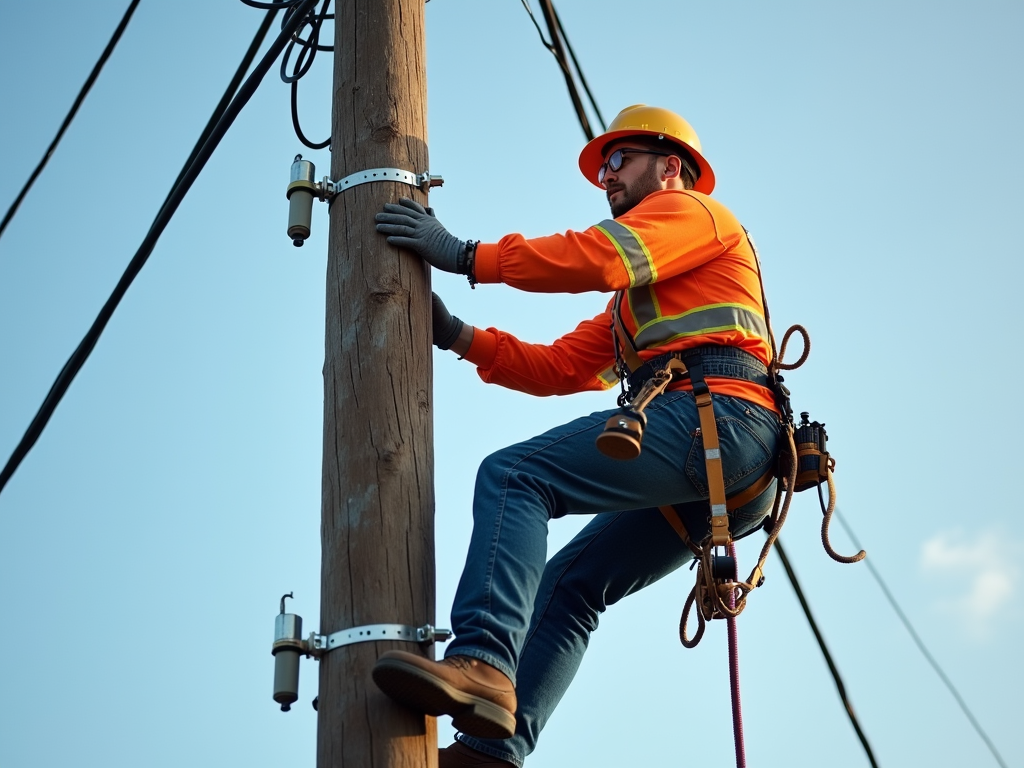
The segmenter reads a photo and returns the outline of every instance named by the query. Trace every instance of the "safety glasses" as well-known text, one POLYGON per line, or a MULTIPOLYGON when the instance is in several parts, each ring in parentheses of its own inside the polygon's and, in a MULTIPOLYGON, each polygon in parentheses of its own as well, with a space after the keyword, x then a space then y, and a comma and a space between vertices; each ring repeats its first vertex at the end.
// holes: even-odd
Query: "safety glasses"
POLYGON ((603 184, 606 173, 609 170, 616 172, 622 168, 625 154, 644 154, 662 156, 670 156, 670 153, 658 152, 659 151, 626 148, 615 150, 609 157, 607 161, 600 166, 597 178, 599 184, 603 184))

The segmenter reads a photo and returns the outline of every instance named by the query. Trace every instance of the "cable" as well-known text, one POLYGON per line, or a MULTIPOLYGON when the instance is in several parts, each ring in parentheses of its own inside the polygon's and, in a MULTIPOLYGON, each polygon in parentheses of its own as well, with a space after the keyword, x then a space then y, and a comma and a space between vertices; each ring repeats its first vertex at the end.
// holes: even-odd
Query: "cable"
POLYGON ((190 154, 179 173, 161 208, 160 212, 166 207, 171 196, 184 177, 187 171, 208 139, 220 119, 225 112, 257 54, 271 26, 278 7, 282 7, 284 3, 276 3, 270 13, 266 14, 262 22, 234 74, 190 154))
MULTIPOLYGON (((0 474, 0 493, 38 439, 63 396, 86 361, 118 305, 133 281, 147 261, 159 238, 192 185, 240 112, 248 102, 294 33, 304 22, 310 9, 315 6, 316 0, 298 0, 286 25, 240 88, 214 126, 200 149, 190 160, 156 217, 141 245, 87 333, 61 370, 31 423, 0 474)), ((272 12, 286 3, 274 4, 272 12)))
MULTIPOLYGON (((865 563, 891 606, 912 638, 918 648, 950 692, 978 734, 986 744, 997 763, 1003 768, 1007 768, 1007 765, 993 743, 976 718, 950 679, 929 651, 903 611, 870 559, 866 558, 865 563)), ((841 513, 836 509, 834 513, 856 548, 862 549, 860 542, 841 513)))
POLYGON ((78 111, 120 39, 140 1, 132 0, 113 34, 78 94, 56 135, 27 181, 9 208, 0 224, 0 237, 17 211, 21 203, 46 165, 78 111))
POLYGON ((298 81, 310 71, 318 51, 334 51, 333 45, 326 46, 318 44, 322 26, 325 21, 335 19, 335 14, 328 14, 330 0, 323 0, 323 6, 318 14, 309 16, 292 38, 282 57, 280 72, 281 80, 291 86, 290 100, 292 121, 294 130, 301 143, 314 150, 326 148, 331 145, 331 136, 321 142, 314 142, 307 137, 301 128, 298 111, 298 81), (293 49, 296 45, 300 45, 300 50, 294 62, 291 74, 288 73, 288 65, 293 49), (301 38, 301 29, 308 24, 311 28, 308 39, 301 38))
MULTIPOLYGON (((551 42, 546 39, 534 15, 528 0, 520 0, 523 6, 527 12, 537 31, 543 45, 555 58, 561 69, 581 127, 588 141, 593 139, 594 135, 584 108, 570 68, 566 59, 562 44, 562 39, 559 33, 560 28, 551 0, 541 0, 542 8, 549 31, 551 42)), ((577 70, 580 74, 581 81, 585 82, 577 63, 577 70)), ((599 119, 604 123, 599 114, 599 119)))
POLYGON ((334 19, 334 14, 326 14, 331 0, 324 0, 323 6, 318 14, 306 17, 300 29, 308 24, 311 28, 309 39, 302 39, 297 31, 284 51, 280 67, 280 76, 282 81, 287 84, 295 83, 309 72, 319 48, 319 36, 322 24, 328 17, 334 19), (296 59, 292 74, 288 75, 288 64, 293 48, 297 45, 301 46, 300 52, 296 59))
POLYGON ((839 695, 844 705, 851 723, 866 753, 872 768, 878 768, 878 764, 868 741, 858 721, 847 695, 843 681, 822 635, 782 544, 781 540, 777 539, 775 543, 775 549, 794 590, 831 673, 839 695))
POLYGON ((559 33, 568 51, 574 67, 592 108, 596 115, 603 131, 607 131, 607 125, 593 95, 590 90, 588 83, 579 64, 573 48, 565 32, 561 21, 556 9, 552 8, 559 33))
POLYGON ((567 62, 566 57, 557 23, 554 17, 554 12, 551 0, 540 0, 541 9, 546 22, 554 53, 562 69, 573 105, 585 135, 589 141, 593 139, 594 135, 567 62))
POLYGON ((275 10, 283 8, 292 8, 299 4, 302 0, 276 0, 273 2, 261 2, 257 0, 240 0, 243 4, 253 8, 268 10, 275 10))

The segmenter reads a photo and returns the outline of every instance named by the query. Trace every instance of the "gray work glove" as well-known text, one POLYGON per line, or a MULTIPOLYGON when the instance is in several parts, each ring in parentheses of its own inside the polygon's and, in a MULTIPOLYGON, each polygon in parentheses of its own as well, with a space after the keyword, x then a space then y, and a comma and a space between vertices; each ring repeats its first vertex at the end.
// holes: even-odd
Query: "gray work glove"
POLYGON ((458 338, 464 326, 464 322, 450 313, 441 299, 436 293, 432 293, 432 320, 433 344, 442 350, 449 350, 458 338))
POLYGON ((375 218, 377 231, 388 236, 386 241, 391 245, 409 249, 417 253, 435 268, 449 273, 468 274, 467 243, 452 236, 434 216, 432 209, 426 209, 418 203, 408 198, 400 198, 399 204, 387 203, 383 212, 376 214, 375 218))

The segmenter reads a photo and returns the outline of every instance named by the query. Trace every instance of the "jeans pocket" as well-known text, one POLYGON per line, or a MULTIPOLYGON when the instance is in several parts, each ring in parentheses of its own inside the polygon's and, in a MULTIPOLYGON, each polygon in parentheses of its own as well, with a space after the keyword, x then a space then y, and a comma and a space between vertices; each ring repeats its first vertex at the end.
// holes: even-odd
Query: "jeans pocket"
MULTIPOLYGON (((755 478, 760 476, 769 465, 773 457, 773 447, 768 446, 755 430, 742 419, 731 416, 722 416, 715 419, 720 443, 725 488, 727 492, 733 487, 756 472, 755 478)), ((685 469, 688 478, 697 490, 705 497, 709 495, 703 438, 703 434, 695 434, 687 457, 685 469)))

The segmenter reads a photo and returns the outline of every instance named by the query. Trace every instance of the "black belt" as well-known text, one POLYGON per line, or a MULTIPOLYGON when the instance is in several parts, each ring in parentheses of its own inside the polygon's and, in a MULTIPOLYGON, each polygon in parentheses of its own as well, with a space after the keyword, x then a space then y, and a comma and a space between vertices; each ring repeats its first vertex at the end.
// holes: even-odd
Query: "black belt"
MULTIPOLYGON (((647 361, 639 368, 628 375, 627 382, 630 397, 634 396, 646 381, 665 368, 671 358, 681 359, 690 369, 695 361, 702 371, 703 377, 733 378, 749 381, 770 389, 767 366, 755 356, 736 347, 713 345, 708 345, 680 351, 662 354, 647 361)), ((689 375, 685 374, 679 380, 689 380, 689 375)))

